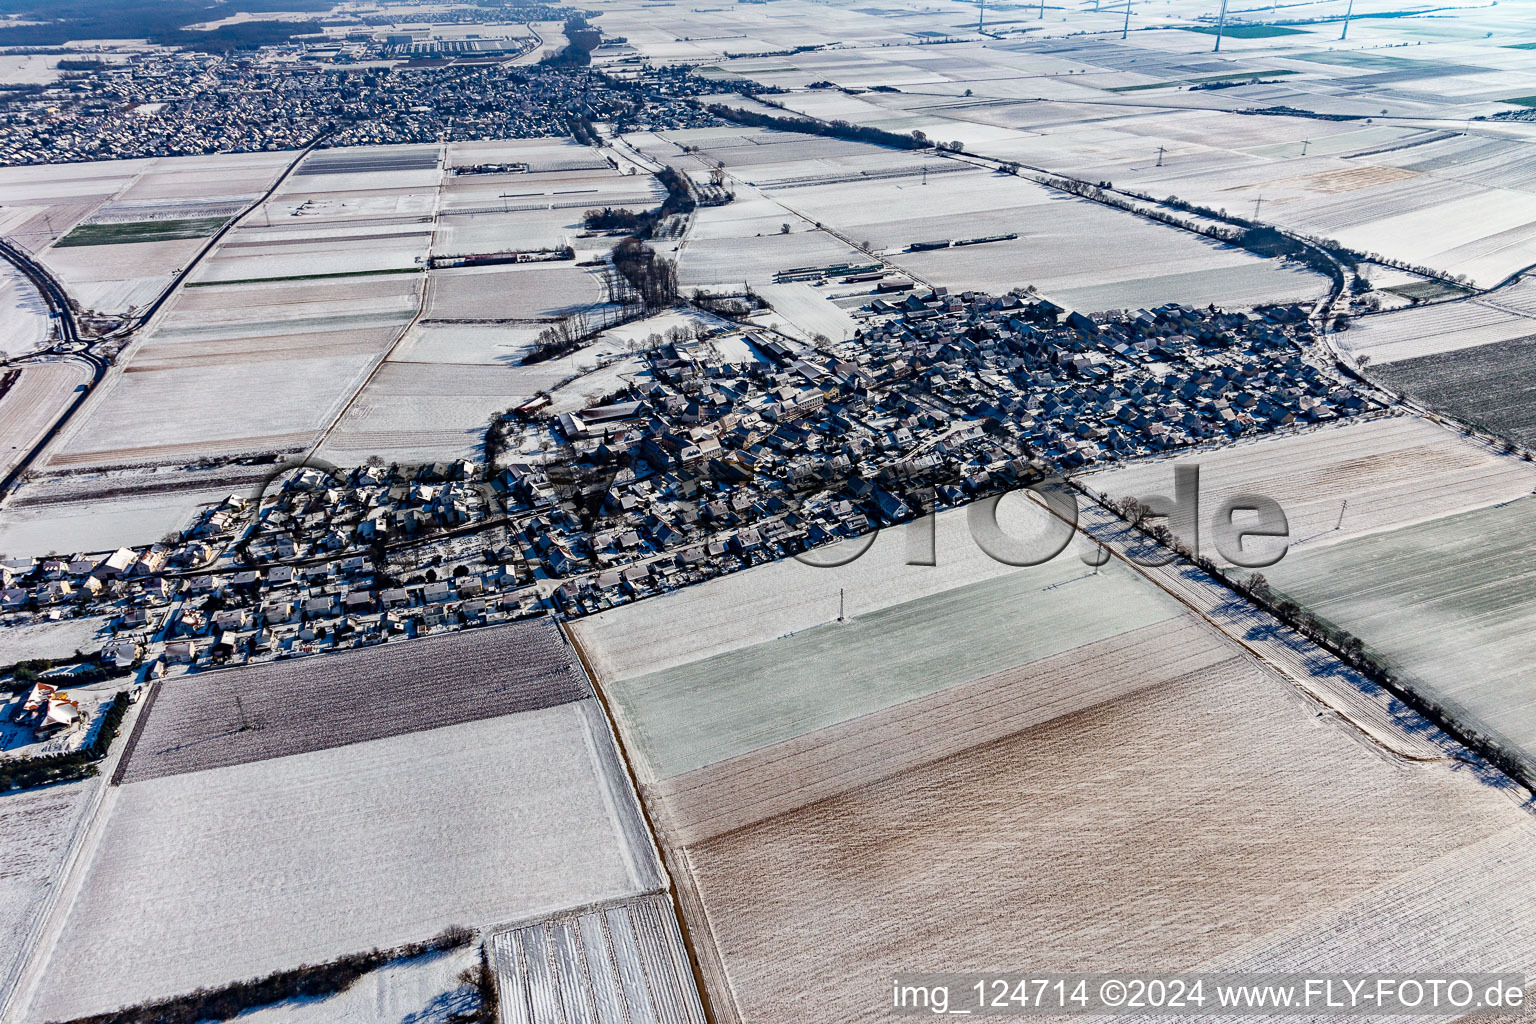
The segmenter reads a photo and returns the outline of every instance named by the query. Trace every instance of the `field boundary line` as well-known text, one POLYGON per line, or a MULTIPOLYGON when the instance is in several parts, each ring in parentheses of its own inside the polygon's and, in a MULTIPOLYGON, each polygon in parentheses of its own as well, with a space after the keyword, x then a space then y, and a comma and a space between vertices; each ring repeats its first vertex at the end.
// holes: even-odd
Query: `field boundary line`
POLYGON ((682 904, 672 872, 668 869, 670 859, 660 839, 660 834, 644 800, 637 775, 621 740, 610 704, 578 638, 565 620, 557 620, 562 634, 576 656, 611 733, 618 761, 622 764, 650 839, 659 853, 666 876, 666 891, 674 913, 706 1020, 710 1024, 722 1024, 715 1012, 711 994, 706 986, 700 960, 693 935, 682 912, 682 904))

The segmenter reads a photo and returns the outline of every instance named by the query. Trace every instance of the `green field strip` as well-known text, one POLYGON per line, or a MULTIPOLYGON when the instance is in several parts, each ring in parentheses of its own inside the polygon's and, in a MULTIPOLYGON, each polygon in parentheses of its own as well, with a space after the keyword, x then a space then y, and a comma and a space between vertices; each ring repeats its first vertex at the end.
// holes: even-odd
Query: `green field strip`
MULTIPOLYGON (((1223 28, 1220 33, 1225 37, 1244 39, 1267 38, 1291 35, 1306 34, 1304 30, 1284 26, 1259 24, 1261 25, 1230 25, 1223 28)), ((1210 35, 1216 35, 1218 30, 1215 26, 1182 26, 1183 30, 1210 35)))
POLYGON ((363 277, 398 274, 412 274, 424 272, 422 267, 408 267, 406 268, 388 268, 371 270, 283 276, 274 277, 201 281, 187 283, 187 288, 261 284, 363 277))
POLYGON ((55 248, 180 240, 206 237, 218 231, 230 218, 223 216, 185 219, 115 223, 80 224, 54 244, 55 248))
POLYGON ((1414 687, 1452 707, 1474 727, 1493 733, 1528 763, 1536 763, 1536 690, 1529 676, 1536 652, 1536 498, 1526 497, 1309 550, 1295 550, 1264 573, 1274 590, 1357 637, 1414 687))
POLYGON ((1113 564, 1095 575, 1076 558, 1065 556, 1051 562, 862 615, 840 624, 833 622, 753 646, 610 684, 609 691, 630 731, 632 745, 646 758, 656 779, 667 778, 938 691, 1179 615, 1184 608, 1131 572, 1113 564))

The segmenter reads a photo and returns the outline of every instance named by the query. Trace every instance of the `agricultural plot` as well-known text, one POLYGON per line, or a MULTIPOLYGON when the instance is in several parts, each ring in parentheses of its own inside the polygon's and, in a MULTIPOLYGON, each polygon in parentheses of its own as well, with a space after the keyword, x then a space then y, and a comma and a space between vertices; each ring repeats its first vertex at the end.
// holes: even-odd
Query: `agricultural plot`
POLYGON ((1514 500, 1536 488, 1536 470, 1528 463, 1418 417, 1391 417, 1268 437, 1170 459, 1148 460, 1085 475, 1079 480, 1092 491, 1121 499, 1173 495, 1175 465, 1199 466, 1201 543, 1205 553, 1219 560, 1209 533, 1210 518, 1224 500, 1243 493, 1267 496, 1279 504, 1289 523, 1289 548, 1281 566, 1309 551, 1368 534, 1514 500))
POLYGON ((668 778, 1125 631, 1174 617, 1180 609, 1120 566, 1107 567, 1096 576, 1071 557, 798 632, 789 636, 646 675, 607 682, 607 692, 633 748, 641 754, 641 778, 648 781, 668 778))
POLYGON ((1525 285, 1515 289, 1501 290, 1486 298, 1476 298, 1400 310, 1360 318, 1349 330, 1335 333, 1336 343, 1358 357, 1366 357, 1375 365, 1425 358, 1500 343, 1516 343, 1536 336, 1536 309, 1528 309, 1519 293, 1533 290, 1525 285))
MULTIPOLYGON (((294 157, 277 152, 92 164, 79 166, 118 168, 123 177, 94 176, 69 182, 74 188, 100 190, 87 205, 79 205, 71 187, 69 201, 59 206, 60 197, 49 197, 42 220, 57 229, 41 239, 22 238, 59 277, 72 296, 85 308, 120 315, 147 304, 171 284, 211 235, 244 209, 294 157)), ((22 236, 30 234, 31 224, 19 225, 22 236)), ((20 185, 23 196, 38 186, 20 185)))
POLYGON ((744 285, 770 283, 779 271, 797 267, 857 262, 865 258, 859 252, 826 232, 814 230, 765 235, 761 238, 707 238, 689 242, 677 256, 679 285, 684 289, 698 288, 739 292, 744 285))
POLYGON ((571 915, 562 915, 494 935, 490 944, 501 1000, 501 1019, 511 1024, 543 1024, 554 1021, 619 1019, 637 1024, 703 1024, 706 1020, 670 899, 665 895, 652 895, 571 915))
POLYGON ((1359 637, 1426 695, 1448 706, 1478 731, 1491 735, 1510 753, 1528 765, 1536 765, 1536 698, 1529 687, 1528 668, 1536 654, 1536 583, 1529 568, 1536 535, 1536 500, 1528 497, 1293 554, 1264 573, 1274 587, 1327 620, 1359 637))
POLYGON ((419 322, 410 329, 391 353, 388 360, 392 363, 466 364, 507 367, 516 365, 532 347, 543 325, 535 322, 486 324, 426 323, 419 322))
POLYGON ((807 283, 797 282, 784 284, 760 285, 756 291, 773 309, 774 315, 788 321, 807 341, 820 335, 830 340, 845 340, 852 337, 860 325, 846 310, 830 301, 830 297, 807 283))
POLYGON ((91 380, 91 371, 85 363, 73 360, 56 360, 0 369, 0 419, 0 474, 10 471, 26 454, 75 396, 75 392, 91 380))
POLYGON ((5 352, 10 356, 22 355, 44 346, 50 337, 51 327, 48 308, 33 284, 7 263, 0 271, 0 331, 5 339, 5 352))
POLYGON ((1025 180, 976 170, 956 170, 952 161, 934 161, 951 173, 803 184, 766 193, 792 211, 884 253, 888 261, 923 280, 960 290, 974 288, 998 292, 1031 284, 1064 306, 1091 311, 1157 305, 1170 301, 1238 307, 1316 298, 1327 285, 1318 275, 1085 201, 1061 196, 1025 180), (919 252, 906 251, 913 243, 983 238, 994 241, 919 252), (1114 246, 1083 244, 1091 237, 1115 238, 1114 246))
POLYGON ((124 546, 143 545, 190 526, 199 507, 219 502, 235 491, 249 492, 249 486, 206 489, 201 487, 166 489, 106 496, 72 493, 49 500, 39 497, 41 482, 30 485, 0 509, 0 550, 19 556, 40 556, 50 551, 77 552, 104 552, 124 546))
POLYGON ((674 776, 641 785, 665 844, 690 846, 963 753, 1031 727, 1142 689, 1159 686, 1227 660, 1231 653, 1211 641, 1193 615, 1180 615, 998 671, 674 776), (913 742, 914 723, 922 723, 922 742, 913 742))
POLYGON ((0 663, 8 664, 31 659, 59 659, 71 657, 78 650, 90 651, 99 649, 111 636, 109 628, 111 618, 102 616, 83 616, 8 627, 0 631, 0 663))
POLYGON ((67 169, 54 166, 11 167, 0 169, 0 186, 7 198, 3 222, 6 235, 31 251, 40 253, 121 191, 153 162, 149 160, 86 162, 68 165, 67 169))
POLYGON ((471 946, 396 962, 368 973, 341 992, 327 997, 301 997, 240 1014, 241 1024, 344 1024, 351 1021, 373 1020, 407 1022, 440 1020, 449 1015, 470 1012, 479 1004, 475 987, 462 981, 463 971, 479 968, 478 947, 471 946))
POLYGON ((51 248, 45 255, 45 260, 51 270, 66 282, 69 292, 84 308, 110 313, 124 313, 146 306, 161 294, 206 243, 206 237, 194 235, 125 243, 105 243, 51 248))
MULTIPOLYGON (((836 545, 805 558, 779 561, 581 619, 572 624, 601 683, 612 684, 746 649, 786 636, 833 623, 841 610, 853 619, 1012 573, 1015 569, 988 556, 973 539, 964 508, 942 512, 929 524, 912 524, 836 545)), ((1043 557, 1064 543, 1059 530, 1038 506, 1015 495, 997 505, 998 529, 1043 557)), ((1071 572, 1064 565, 1031 569, 1034 573, 1071 572)), ((1077 575, 1090 571, 1080 565, 1077 575)))
POLYGON ((129 782, 252 762, 444 727, 489 717, 556 706, 592 696, 572 664, 570 653, 552 620, 538 619, 462 635, 391 644, 323 659, 300 659, 171 680, 160 684, 121 777, 129 782))
POLYGON ((67 235, 55 244, 55 248, 155 242, 202 238, 212 234, 227 221, 226 217, 198 217, 194 218, 136 221, 89 222, 78 225, 67 235))
MULTIPOLYGON (((1469 117, 1505 110, 1500 83, 1524 69, 1493 63, 1494 53, 1428 34, 1423 20, 1362 22, 1358 32, 1381 34, 1381 46, 1418 41, 1411 58, 1331 48, 1308 50, 1313 34, 1225 40, 1231 54, 1211 55, 1194 34, 1144 31, 1130 41, 1051 37, 1099 18, 1088 12, 1061 13, 1061 24, 1031 25, 1035 38, 935 47, 874 45, 770 58, 745 58, 721 64, 721 70, 796 89, 824 79, 845 87, 893 86, 901 91, 847 96, 832 90, 795 92, 782 98, 790 109, 897 131, 923 130, 933 139, 961 139, 969 151, 1078 175, 1159 196, 1170 195, 1245 214, 1261 201, 1266 221, 1491 283, 1529 263, 1536 236, 1536 213, 1521 139, 1501 126, 1470 123, 1454 133, 1415 119, 1469 117), (1287 106, 1352 120, 1244 117, 1233 110, 1287 106), (1190 86, 1241 82, 1245 76, 1267 83, 1188 92, 1190 86)), ((738 146, 720 146, 734 174, 771 166, 748 130, 740 130, 738 146)))
MULTIPOLYGON (((1161 970, 1192 968, 1303 933, 1333 956, 1369 961, 1382 934, 1410 948, 1420 932, 1415 918, 1394 919, 1340 947, 1308 923, 1385 906, 1420 872, 1461 888, 1482 914, 1504 906, 1506 889, 1457 867, 1458 858, 1507 833, 1536 839, 1536 828, 1495 777, 1448 759, 1408 760, 1361 734, 1138 575, 1109 567, 1086 579, 1075 555, 956 588, 939 581, 962 578, 943 543, 956 518, 943 515, 937 567, 906 567, 910 581, 871 553, 843 570, 886 576, 882 593, 940 588, 935 596, 834 622, 836 587, 823 622, 808 629, 768 609, 824 597, 777 565, 710 582, 683 598, 658 598, 642 618, 621 608, 582 620, 575 629, 619 717, 620 734, 638 765, 644 799, 658 824, 717 1019, 772 1022, 791 1018, 809 1001, 840 1020, 888 1019, 888 977, 913 969, 962 971, 978 963, 1040 962, 1044 971, 1112 970, 1128 958, 1161 970), (671 706, 663 682, 697 678, 694 695, 671 706), (1065 578, 1029 590, 1012 582, 1055 571, 1065 578), (816 644, 836 630, 838 661, 825 661, 816 644), (886 644, 859 642, 863 628, 886 644)), ((1474 933, 1455 929, 1444 949, 1452 959, 1481 948, 1474 933)), ((1504 944, 1489 962, 1524 971, 1530 950, 1504 944)))
POLYGON ((523 321, 555 318, 605 301, 607 297, 600 276, 590 268, 577 267, 569 263, 453 269, 433 272, 425 316, 429 320, 470 320, 523 321))
MULTIPOLYGON (((1371 369, 1372 378, 1390 388, 1408 395, 1427 406, 1528 447, 1536 443, 1536 330, 1530 336, 1393 362, 1371 369)), ((1525 323, 1536 329, 1536 319, 1525 323)))
MULTIPOLYGON (((1514 829, 1527 846, 1536 832, 1513 800, 1444 765, 1411 767, 1382 756, 1298 701, 1288 687, 1244 659, 1234 657, 1204 670, 1071 714, 681 851, 685 909, 721 1020, 770 1021, 792 1018, 804 1000, 843 1020, 888 1020, 888 979, 919 963, 939 971, 1026 959, 1050 971, 1112 971, 1128 960, 1164 971, 1187 968, 1301 929, 1307 920, 1392 903, 1386 895, 1432 866, 1467 893, 1479 914, 1509 906, 1503 880, 1456 864, 1492 836, 1514 829)), ((1311 936, 1334 959, 1373 962, 1372 934, 1311 936)), ((1379 933, 1412 950, 1424 933, 1419 919, 1409 914, 1381 922, 1379 933)), ((1454 963, 1485 948, 1482 937, 1458 931, 1446 952, 1454 963)), ((1525 971, 1531 950, 1505 947, 1487 960, 1525 971)), ((927 738, 919 719, 910 734, 927 738)), ((1516 891, 1536 892, 1527 877, 1516 891)))
POLYGON ((192 460, 205 454, 297 450, 311 443, 333 422, 415 314, 420 301, 422 274, 367 278, 354 294, 352 285, 321 282, 309 286, 235 285, 184 290, 160 327, 133 350, 126 367, 109 378, 102 392, 52 451, 51 464, 69 466, 192 460), (262 395, 261 402, 233 401, 235 396, 262 395), (348 294, 362 295, 349 312, 348 294), (199 311, 211 306, 221 311, 207 317, 199 311), (327 289, 336 299, 326 302, 327 289))
POLYGON ((89 779, 75 782, 0 795, 0 919, 0 1002, 7 998, 33 940, 32 933, 47 902, 72 834, 79 826, 96 788, 104 784, 104 779, 89 779))
POLYGON ((406 462, 478 457, 490 417, 559 384, 572 372, 555 364, 516 366, 388 361, 381 366, 354 399, 320 446, 319 455, 343 465, 359 464, 371 455, 406 462))
POLYGON ((424 940, 451 924, 490 927, 657 890, 663 881, 597 703, 584 701, 334 748, 125 784, 120 788, 90 868, 63 928, 29 1016, 61 1020, 370 949, 424 940), (68 963, 95 964, 90 985, 80 985, 68 963))

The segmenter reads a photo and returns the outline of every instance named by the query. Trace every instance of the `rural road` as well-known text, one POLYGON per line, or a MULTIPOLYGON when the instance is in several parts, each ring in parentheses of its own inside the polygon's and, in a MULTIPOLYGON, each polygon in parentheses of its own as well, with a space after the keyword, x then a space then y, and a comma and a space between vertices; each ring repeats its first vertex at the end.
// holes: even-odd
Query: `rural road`
MULTIPOLYGON (((84 345, 67 353, 92 365, 92 378, 64 409, 33 446, 0 481, 0 503, 104 381, 112 364, 93 350, 99 343, 123 341, 142 331, 162 309, 196 267, 216 246, 229 230, 268 200, 310 152, 331 133, 331 129, 325 129, 300 151, 267 190, 240 213, 224 224, 192 258, 177 276, 138 317, 103 338, 87 342, 82 340, 74 317, 72 303, 62 285, 24 249, 7 239, 0 238, 0 257, 11 263, 34 285, 60 326, 60 340, 52 347, 55 353, 67 346, 84 345)), ((11 365, 24 362, 18 358, 11 365)))

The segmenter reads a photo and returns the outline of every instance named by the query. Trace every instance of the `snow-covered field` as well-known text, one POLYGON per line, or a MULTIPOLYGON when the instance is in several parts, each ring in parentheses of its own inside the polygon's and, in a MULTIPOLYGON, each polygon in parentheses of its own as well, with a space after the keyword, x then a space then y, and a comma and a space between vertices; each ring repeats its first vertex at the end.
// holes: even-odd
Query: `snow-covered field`
POLYGON ((1202 550, 1217 559, 1209 518, 1226 498, 1242 494, 1265 495, 1280 504, 1289 524, 1290 548, 1285 560, 1354 537, 1516 499, 1536 489, 1536 466, 1419 417, 1396 416, 1244 441, 1234 445, 1165 459, 1139 460, 1125 466, 1084 475, 1078 479, 1095 493, 1144 499, 1173 493, 1174 466, 1199 466, 1202 550))
POLYGON ((62 359, 41 363, 31 363, 0 369, 0 377, 18 371, 19 375, 0 399, 0 473, 8 472, 20 461, 76 396, 75 392, 91 380, 91 369, 86 363, 72 359, 62 359))
POLYGON ((1099 640, 1177 616, 1181 608, 1117 563, 1096 574, 1069 554, 1051 562, 874 611, 859 609, 845 622, 832 621, 756 645, 648 674, 607 681, 606 690, 630 744, 641 756, 642 781, 665 779, 1099 640))
POLYGON ((1536 336, 1536 309, 1531 300, 1536 294, 1536 281, 1523 282, 1488 296, 1400 310, 1361 318, 1346 331, 1334 333, 1339 346, 1378 365, 1536 336))
POLYGON ((478 947, 473 946, 396 962, 368 973, 339 994, 318 998, 298 998, 240 1014, 241 1024, 443 1024, 455 1014, 469 1012, 479 1003, 475 988, 459 979, 462 972, 479 966, 478 947))
POLYGON ((1536 586, 1529 567, 1536 550, 1536 499, 1526 498, 1420 522, 1317 549, 1295 552, 1264 573, 1275 589, 1360 638, 1415 686, 1459 713, 1479 731, 1489 733, 1528 765, 1536 765, 1536 697, 1531 690, 1529 672, 1536 655, 1536 586))
POLYGON ((343 747, 129 784, 121 787, 78 899, 73 903, 31 1015, 63 1019, 370 949, 426 939, 452 923, 486 928, 606 899, 654 891, 662 878, 599 709, 591 700, 343 747), (69 964, 92 964, 91 984, 82 986, 69 964))
MULTIPOLYGON (((79 827, 94 790, 106 782, 98 778, 0 795, 0 1002, 7 996, 29 948, 34 927, 54 885, 73 832, 79 827)), ((13 659, 7 655, 0 655, 7 663, 13 659)))
MULTIPOLYGON (((585 645, 599 680, 612 683, 737 651, 832 622, 837 618, 841 596, 847 617, 855 618, 1018 571, 992 558, 976 544, 969 529, 966 508, 939 513, 934 528, 934 565, 921 564, 929 557, 927 525, 911 524, 878 533, 870 543, 861 538, 805 557, 829 565, 853 559, 840 567, 820 567, 790 559, 727 575, 707 583, 580 619, 572 626, 585 645), (855 558, 867 542, 869 550, 855 558)), ((997 522, 1004 532, 1044 556, 1066 541, 1053 519, 1023 497, 1012 496, 998 505, 997 522)), ((1065 580, 1088 571, 1071 550, 1058 564, 1023 570, 1044 583, 1052 572, 1065 580)))
POLYGON ((34 286, 8 263, 0 268, 0 336, 4 337, 3 350, 9 356, 24 355, 44 345, 50 334, 50 324, 48 308, 34 286))

